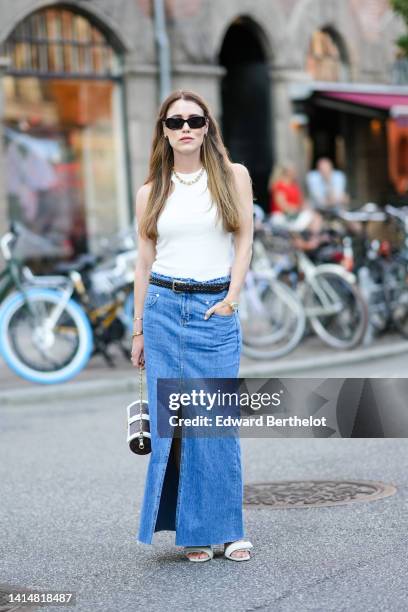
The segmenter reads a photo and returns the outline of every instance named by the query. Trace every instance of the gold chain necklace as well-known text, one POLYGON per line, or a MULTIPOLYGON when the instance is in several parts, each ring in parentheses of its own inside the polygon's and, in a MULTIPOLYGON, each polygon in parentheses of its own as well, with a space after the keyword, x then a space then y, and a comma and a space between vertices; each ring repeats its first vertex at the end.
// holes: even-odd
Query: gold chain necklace
POLYGON ((174 169, 173 167, 173 171, 174 173, 179 182, 185 185, 191 185, 197 182, 201 177, 204 171, 204 167, 203 166, 199 174, 194 179, 190 181, 186 181, 180 177, 174 169))

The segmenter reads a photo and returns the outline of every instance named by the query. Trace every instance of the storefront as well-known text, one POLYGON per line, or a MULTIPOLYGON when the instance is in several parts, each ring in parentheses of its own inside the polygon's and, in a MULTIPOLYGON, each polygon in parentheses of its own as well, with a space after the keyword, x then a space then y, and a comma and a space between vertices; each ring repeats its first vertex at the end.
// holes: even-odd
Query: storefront
POLYGON ((313 166, 318 158, 324 156, 331 158, 336 166, 344 170, 348 179, 348 188, 353 197, 353 203, 356 208, 369 201, 383 205, 387 203, 408 203, 408 95, 405 87, 351 83, 313 83, 301 94, 298 87, 294 103, 296 110, 306 115, 304 137, 308 144, 309 165, 313 166))
POLYGON ((130 197, 127 172, 127 154, 125 137, 121 50, 100 24, 94 23, 84 14, 66 8, 52 7, 33 12, 17 25, 2 46, 1 55, 9 59, 9 65, 3 77, 3 106, 2 115, 4 143, 5 188, 7 205, 6 218, 20 222, 36 238, 30 251, 30 240, 25 241, 26 256, 37 258, 63 258, 89 251, 98 251, 98 239, 128 226, 130 219, 130 197))

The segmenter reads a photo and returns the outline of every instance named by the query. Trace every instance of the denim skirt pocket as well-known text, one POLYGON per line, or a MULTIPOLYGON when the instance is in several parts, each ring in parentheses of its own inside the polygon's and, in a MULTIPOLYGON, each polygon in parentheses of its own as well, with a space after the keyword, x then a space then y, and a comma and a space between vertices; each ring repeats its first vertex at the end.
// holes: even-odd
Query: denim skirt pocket
POLYGON ((234 319, 234 317, 235 313, 227 314, 220 314, 216 312, 211 313, 211 317, 214 317, 218 319, 234 319))
POLYGON ((148 291, 145 298, 144 305, 147 309, 148 308, 154 305, 157 301, 160 295, 161 294, 152 291, 148 291))
MULTIPOLYGON (((215 311, 211 314, 210 318, 214 317, 214 318, 223 320, 225 319, 229 319, 233 320, 235 317, 236 313, 234 312, 227 314, 219 314, 215 311)), ((217 299, 211 298, 206 300, 206 309, 208 309, 220 302, 225 298, 225 294, 220 297, 216 298, 217 299)))
MULTIPOLYGON (((213 312, 208 319, 204 321, 205 325, 211 328, 213 340, 217 347, 220 343, 227 343, 231 348, 234 347, 234 350, 238 350, 239 342, 239 332, 237 318, 239 313, 235 312, 228 314, 220 314, 213 312)), ((205 303, 204 312, 225 298, 225 294, 217 298, 206 298, 205 303)))

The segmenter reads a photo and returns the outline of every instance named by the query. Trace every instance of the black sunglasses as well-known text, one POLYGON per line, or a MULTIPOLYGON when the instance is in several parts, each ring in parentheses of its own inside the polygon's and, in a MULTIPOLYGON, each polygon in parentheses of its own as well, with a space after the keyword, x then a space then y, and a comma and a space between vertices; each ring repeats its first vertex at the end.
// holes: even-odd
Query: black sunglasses
POLYGON ((187 119, 184 119, 180 117, 170 117, 165 119, 164 122, 167 128, 171 130, 178 130, 183 128, 185 122, 187 122, 190 129, 197 129, 202 128, 206 124, 206 120, 205 116, 198 115, 196 116, 192 116, 187 119))

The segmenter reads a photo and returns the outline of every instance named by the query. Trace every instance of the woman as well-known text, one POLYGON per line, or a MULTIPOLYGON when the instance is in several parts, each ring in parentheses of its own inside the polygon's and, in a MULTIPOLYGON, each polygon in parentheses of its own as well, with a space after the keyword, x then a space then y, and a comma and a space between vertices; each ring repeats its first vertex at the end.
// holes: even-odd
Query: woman
POLYGON ((252 544, 244 539, 242 499, 243 494, 240 437, 160 437, 157 433, 157 378, 238 378, 242 340, 240 322, 237 310, 239 295, 251 260, 253 229, 253 203, 251 179, 244 165, 231 163, 222 141, 217 123, 205 101, 192 91, 174 91, 162 104, 158 115, 152 146, 149 175, 136 197, 136 215, 139 229, 138 256, 135 273, 135 313, 132 364, 146 369, 152 441, 152 450, 147 473, 138 538, 140 542, 151 544, 154 531, 171 530, 176 532, 175 544, 183 546, 189 561, 207 561, 213 558, 212 545, 223 544, 225 557, 237 561, 249 560, 252 544))
MULTIPOLYGON (((271 176, 269 184, 270 202, 269 207, 273 224, 281 226, 293 232, 300 232, 307 230, 317 233, 322 229, 322 220, 320 215, 311 209, 305 200, 301 189, 297 181, 295 166, 289 162, 277 165, 271 176)), ((319 238, 315 237, 307 241, 305 246, 313 248, 319 244, 319 238)))

